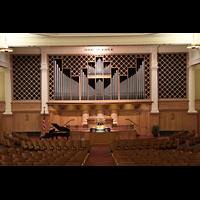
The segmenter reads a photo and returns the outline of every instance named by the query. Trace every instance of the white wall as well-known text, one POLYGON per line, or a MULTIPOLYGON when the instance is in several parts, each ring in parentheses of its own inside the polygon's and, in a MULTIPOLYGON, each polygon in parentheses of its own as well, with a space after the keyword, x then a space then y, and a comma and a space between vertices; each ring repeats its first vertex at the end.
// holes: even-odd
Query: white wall
POLYGON ((0 67, 0 101, 5 101, 5 73, 3 67, 0 67))

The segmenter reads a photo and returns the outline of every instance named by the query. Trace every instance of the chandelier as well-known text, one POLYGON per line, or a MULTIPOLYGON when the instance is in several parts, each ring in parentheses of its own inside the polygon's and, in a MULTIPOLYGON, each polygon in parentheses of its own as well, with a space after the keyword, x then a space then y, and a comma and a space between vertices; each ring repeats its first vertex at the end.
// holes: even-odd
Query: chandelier
POLYGON ((193 32, 192 44, 187 46, 187 48, 192 49, 198 49, 200 46, 200 45, 197 45, 196 42, 196 37, 195 39, 194 34, 193 32))
POLYGON ((5 39, 4 44, 4 48, 0 48, 0 52, 13 52, 13 49, 8 47, 7 40, 7 36, 5 32, 5 39))

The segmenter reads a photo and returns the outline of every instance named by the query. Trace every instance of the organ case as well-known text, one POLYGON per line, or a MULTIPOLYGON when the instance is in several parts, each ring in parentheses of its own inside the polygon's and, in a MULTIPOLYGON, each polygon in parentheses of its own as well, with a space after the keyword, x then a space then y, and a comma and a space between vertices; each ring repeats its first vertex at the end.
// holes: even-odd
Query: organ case
POLYGON ((145 75, 144 58, 137 58, 137 65, 129 66, 126 71, 122 71, 121 70, 119 74, 119 68, 112 68, 112 62, 103 62, 103 57, 96 56, 95 62, 88 62, 86 68, 81 68, 79 75, 74 76, 73 73, 76 74, 76 72, 71 70, 71 66, 63 67, 62 64, 62 59, 55 59, 54 68, 54 84, 55 100, 112 100, 141 99, 145 99, 145 75))

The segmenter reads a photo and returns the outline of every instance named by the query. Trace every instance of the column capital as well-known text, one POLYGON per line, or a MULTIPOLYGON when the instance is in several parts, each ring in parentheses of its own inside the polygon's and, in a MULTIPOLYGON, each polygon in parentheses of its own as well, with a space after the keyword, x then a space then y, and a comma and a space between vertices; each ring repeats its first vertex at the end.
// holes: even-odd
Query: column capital
POLYGON ((197 66, 193 65, 188 65, 187 68, 192 69, 193 69, 197 66))
POLYGON ((89 110, 85 109, 86 110, 82 110, 82 114, 89 114, 89 110))
POLYGON ((41 69, 40 67, 41 72, 42 70, 46 71, 45 70, 47 71, 48 69, 48 67, 46 63, 41 63, 41 69))
POLYGON ((155 71, 157 71, 158 67, 157 65, 152 65, 151 69, 155 71))
POLYGON ((13 69, 9 67, 4 68, 6 67, 3 68, 6 73, 11 73, 9 72, 13 69))

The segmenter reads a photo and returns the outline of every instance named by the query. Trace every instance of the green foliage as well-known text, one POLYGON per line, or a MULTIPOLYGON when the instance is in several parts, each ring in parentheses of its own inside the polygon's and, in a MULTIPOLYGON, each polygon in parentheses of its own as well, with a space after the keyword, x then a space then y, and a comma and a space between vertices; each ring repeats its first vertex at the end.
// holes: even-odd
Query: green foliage
POLYGON ((159 126, 157 125, 153 125, 152 130, 152 134, 155 136, 153 137, 158 137, 159 130, 159 126))

